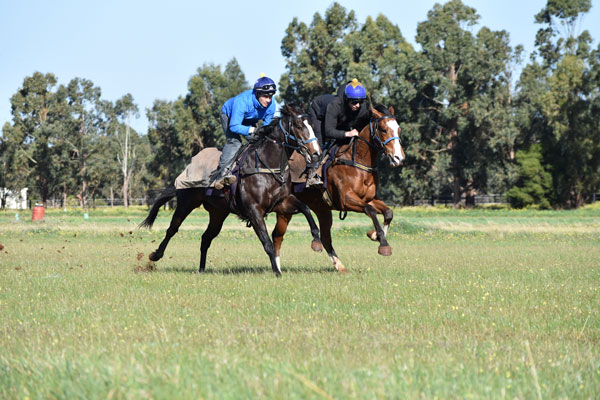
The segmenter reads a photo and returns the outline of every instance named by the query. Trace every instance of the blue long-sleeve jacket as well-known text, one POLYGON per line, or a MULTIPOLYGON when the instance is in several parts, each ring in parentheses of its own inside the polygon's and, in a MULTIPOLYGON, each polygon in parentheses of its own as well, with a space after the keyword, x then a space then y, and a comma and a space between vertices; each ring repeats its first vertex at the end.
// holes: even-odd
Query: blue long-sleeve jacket
POLYGON ((260 120, 263 120, 263 125, 267 125, 272 121, 276 108, 274 98, 267 107, 261 106, 254 94, 252 88, 226 101, 221 111, 229 117, 229 129, 233 132, 241 135, 248 136, 250 127, 260 120))

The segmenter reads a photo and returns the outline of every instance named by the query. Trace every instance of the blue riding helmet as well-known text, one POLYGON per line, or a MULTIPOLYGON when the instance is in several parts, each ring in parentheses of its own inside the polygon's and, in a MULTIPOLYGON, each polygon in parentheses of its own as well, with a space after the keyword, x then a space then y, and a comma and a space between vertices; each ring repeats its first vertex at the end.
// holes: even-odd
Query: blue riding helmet
POLYGON ((276 85, 274 81, 268 77, 264 76, 262 73, 261 76, 255 83, 253 89, 254 93, 259 94, 274 94, 276 91, 276 85))
POLYGON ((348 99, 366 99, 366 90, 364 86, 355 78, 351 82, 346 85, 344 92, 345 97, 348 99))

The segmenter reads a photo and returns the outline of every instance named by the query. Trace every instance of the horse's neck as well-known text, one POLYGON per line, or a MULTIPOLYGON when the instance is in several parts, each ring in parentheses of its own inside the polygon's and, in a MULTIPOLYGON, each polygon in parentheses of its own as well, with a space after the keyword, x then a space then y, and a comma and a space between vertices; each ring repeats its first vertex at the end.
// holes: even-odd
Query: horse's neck
POLYGON ((284 154, 285 150, 283 146, 279 143, 283 140, 280 138, 275 139, 267 136, 265 136, 261 142, 255 147, 255 151, 263 162, 267 164, 268 167, 278 167, 284 154))
POLYGON ((356 151, 356 161, 366 166, 370 167, 374 166, 376 162, 377 152, 375 148, 371 142, 370 127, 371 126, 367 125, 361 131, 358 136, 365 140, 357 140, 356 151))

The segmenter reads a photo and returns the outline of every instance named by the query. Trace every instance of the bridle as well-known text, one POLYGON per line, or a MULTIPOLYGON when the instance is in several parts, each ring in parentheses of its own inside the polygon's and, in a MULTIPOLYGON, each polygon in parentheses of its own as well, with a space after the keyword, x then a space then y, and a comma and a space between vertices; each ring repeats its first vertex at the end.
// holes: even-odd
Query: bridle
POLYGON ((279 121, 279 125, 284 134, 284 146, 292 148, 297 151, 301 154, 306 157, 308 155, 310 158, 310 152, 307 145, 312 142, 317 140, 316 137, 310 138, 305 140, 291 133, 295 129, 293 125, 295 121, 300 120, 306 120, 308 117, 308 115, 304 113, 289 117, 288 116, 287 131, 283 124, 283 117, 279 121), (296 144, 295 146, 290 143, 290 140, 293 140, 296 144))
POLYGON ((292 133, 296 129, 293 125, 295 121, 307 118, 307 114, 299 114, 297 115, 287 115, 279 119, 279 126, 283 135, 283 140, 276 138, 266 135, 259 138, 254 144, 255 150, 261 142, 268 142, 282 147, 280 163, 279 168, 269 166, 262 160, 257 151, 254 152, 254 163, 255 167, 251 168, 245 168, 239 172, 245 175, 258 174, 272 174, 282 186, 285 182, 284 174, 289 168, 288 159, 291 153, 286 151, 285 148, 295 150, 304 156, 311 157, 307 144, 317 139, 315 138, 310 138, 305 141, 292 133), (285 128, 283 120, 287 120, 287 129, 285 128))
POLYGON ((385 155, 389 156, 389 153, 386 148, 387 143, 393 140, 399 140, 401 146, 401 140, 399 136, 393 136, 386 140, 382 141, 377 133, 377 132, 381 132, 386 133, 379 126, 379 122, 389 119, 395 119, 395 117, 391 115, 383 115, 383 116, 375 119, 371 119, 369 123, 370 137, 376 142, 378 150, 382 151, 385 155))
POLYGON ((351 141, 345 149, 340 151, 341 154, 345 153, 351 149, 352 151, 351 160, 347 160, 335 157, 335 163, 352 166, 370 173, 376 172, 376 167, 369 167, 356 161, 356 153, 358 140, 361 140, 369 146, 377 151, 381 151, 388 157, 392 157, 386 148, 386 144, 393 140, 399 140, 401 145, 401 140, 399 136, 394 136, 384 141, 379 138, 378 132, 386 133, 387 131, 382 130, 379 126, 379 122, 389 119, 395 119, 395 117, 391 115, 384 115, 381 117, 375 118, 371 118, 369 122, 369 129, 370 141, 367 140, 360 136, 353 137, 351 141), (373 140, 375 144, 372 143, 373 140))

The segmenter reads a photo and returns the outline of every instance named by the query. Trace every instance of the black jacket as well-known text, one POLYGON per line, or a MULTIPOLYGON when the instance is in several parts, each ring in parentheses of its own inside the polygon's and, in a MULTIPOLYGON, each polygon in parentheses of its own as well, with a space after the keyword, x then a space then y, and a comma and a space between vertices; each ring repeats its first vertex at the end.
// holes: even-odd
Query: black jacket
POLYGON ((308 111, 308 115, 309 121, 313 127, 314 132, 320 144, 323 144, 323 126, 325 119, 326 112, 328 104, 336 98, 336 96, 332 94, 325 94, 317 97, 313 100, 310 106, 308 111))
POLYGON ((337 97, 327 105, 324 127, 324 139, 341 139, 345 138, 345 132, 355 129, 360 132, 369 122, 370 116, 370 112, 368 102, 364 101, 357 112, 352 112, 343 97, 337 97))

